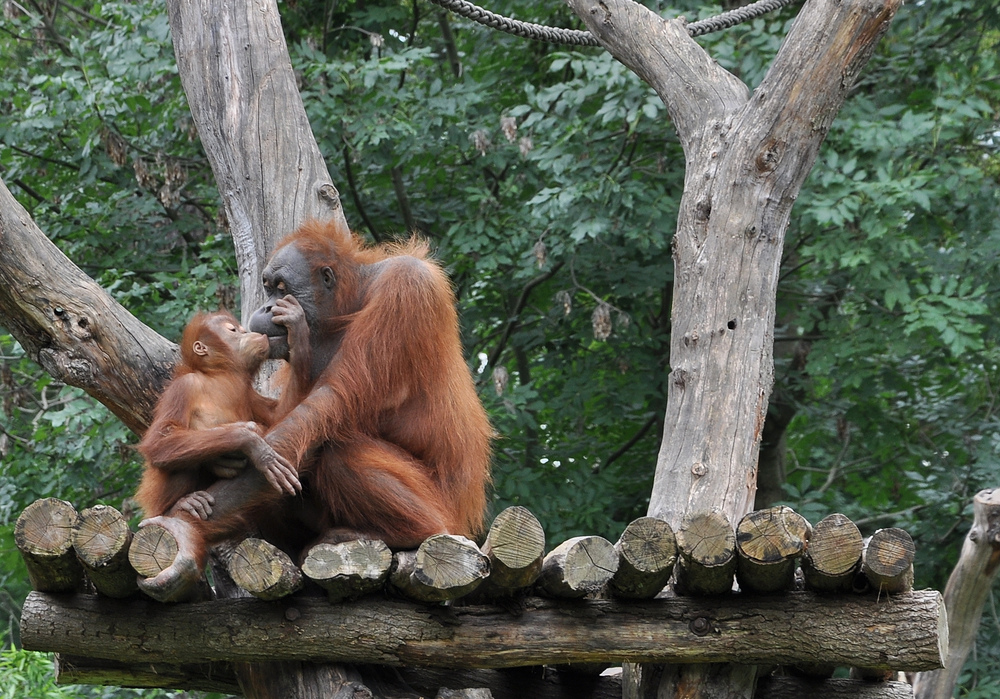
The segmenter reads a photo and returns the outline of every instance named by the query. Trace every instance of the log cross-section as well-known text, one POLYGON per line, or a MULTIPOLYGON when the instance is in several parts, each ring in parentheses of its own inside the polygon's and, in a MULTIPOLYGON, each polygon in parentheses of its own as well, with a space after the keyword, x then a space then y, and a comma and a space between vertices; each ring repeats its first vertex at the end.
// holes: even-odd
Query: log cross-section
POLYGON ((56 595, 32 592, 23 606, 21 635, 24 648, 112 659, 122 662, 199 663, 215 660, 242 661, 320 661, 461 668, 495 668, 533 665, 623 661, 685 663, 795 664, 822 661, 837 665, 917 671, 940 667, 947 647, 947 625, 942 598, 935 590, 890 596, 830 596, 799 592, 776 597, 747 598, 737 595, 710 600, 681 598, 636 602, 524 599, 518 616, 493 606, 427 606, 392 600, 360 600, 332 606, 323 598, 288 598, 273 603, 249 598, 165 605, 142 599, 120 601, 87 595, 56 595))

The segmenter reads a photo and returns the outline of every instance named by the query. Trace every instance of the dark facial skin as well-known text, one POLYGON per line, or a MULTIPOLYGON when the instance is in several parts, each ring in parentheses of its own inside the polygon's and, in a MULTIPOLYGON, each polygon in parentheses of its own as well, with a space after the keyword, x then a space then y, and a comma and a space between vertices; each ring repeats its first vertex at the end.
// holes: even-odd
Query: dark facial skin
POLYGON ((326 299, 317 299, 315 294, 332 295, 335 288, 334 272, 327 266, 319 271, 319 278, 314 285, 308 262, 303 254, 294 246, 286 246, 274 253, 262 272, 262 281, 267 298, 262 307, 253 313, 248 323, 249 330, 267 335, 270 339, 270 359, 288 359, 289 349, 287 338, 287 328, 284 323, 276 323, 274 309, 280 305, 279 301, 290 295, 299 303, 309 328, 315 327, 319 307, 326 299))

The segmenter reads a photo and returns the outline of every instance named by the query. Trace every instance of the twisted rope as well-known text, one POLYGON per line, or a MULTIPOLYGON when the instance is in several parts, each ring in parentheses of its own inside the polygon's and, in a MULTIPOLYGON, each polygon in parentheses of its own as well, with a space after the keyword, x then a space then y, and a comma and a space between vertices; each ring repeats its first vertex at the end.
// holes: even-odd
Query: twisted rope
MULTIPOLYGON (((516 20, 494 13, 465 0, 429 0, 435 4, 463 17, 506 33, 530 39, 552 43, 585 46, 600 46, 599 42, 589 31, 575 30, 548 26, 516 20)), ((752 4, 686 25, 690 36, 694 37, 728 28, 781 8, 797 0, 759 0, 752 4)))

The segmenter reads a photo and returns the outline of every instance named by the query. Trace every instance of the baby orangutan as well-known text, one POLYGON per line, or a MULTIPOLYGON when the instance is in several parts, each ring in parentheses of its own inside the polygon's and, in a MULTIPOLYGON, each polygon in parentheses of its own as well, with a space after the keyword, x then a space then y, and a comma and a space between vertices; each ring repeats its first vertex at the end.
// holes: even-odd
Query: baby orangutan
POLYGON ((295 469, 263 440, 264 431, 275 419, 278 401, 259 395, 251 384, 269 349, 267 336, 247 332, 228 311, 197 315, 186 325, 181 342, 182 360, 157 404, 152 422, 138 448, 148 463, 135 498, 147 517, 183 512, 206 521, 211 514, 214 498, 203 489, 220 478, 234 478, 250 461, 277 491, 295 494, 300 488, 295 469))

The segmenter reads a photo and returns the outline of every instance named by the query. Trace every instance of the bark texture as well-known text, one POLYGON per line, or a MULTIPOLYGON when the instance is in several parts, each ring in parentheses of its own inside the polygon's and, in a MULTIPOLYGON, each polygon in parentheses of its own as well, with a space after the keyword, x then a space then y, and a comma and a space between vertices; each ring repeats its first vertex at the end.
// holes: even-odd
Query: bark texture
POLYGON ((948 618, 950 644, 948 648, 945 669, 919 673, 914 684, 916 699, 945 699, 952 696, 957 679, 974 644, 985 602, 989 595, 1000 565, 1000 489, 988 489, 979 492, 973 500, 974 522, 964 542, 960 557, 948 581, 944 595, 948 618))
MULTIPOLYGON (((668 401, 648 515, 665 519, 676 531, 686 514, 718 508, 734 526, 753 507, 760 441, 773 379, 773 336, 776 288, 784 238, 792 206, 837 112, 901 3, 897 0, 809 0, 803 7, 763 81, 751 96, 745 85, 715 63, 685 32, 682 20, 665 20, 632 0, 569 0, 570 5, 607 50, 651 85, 666 105, 686 155, 686 174, 674 242, 674 278, 668 401)), ((752 677, 723 670, 719 680, 696 678, 663 689, 664 696, 712 696, 753 696, 752 677)))
POLYGON ((316 661, 472 668, 496 668, 534 665, 634 661, 638 662, 774 664, 823 661, 838 665, 916 671, 941 667, 948 641, 942 596, 933 590, 891 596, 832 597, 801 593, 752 599, 736 596, 711 601, 677 598, 645 602, 524 600, 519 617, 497 607, 426 606, 391 600, 361 600, 332 606, 323 598, 289 598, 272 603, 246 598, 168 605, 143 600, 113 601, 98 596, 31 593, 24 606, 21 631, 24 648, 113 659, 123 662, 197 663, 212 660, 245 661, 316 661))
POLYGON ((81 388, 106 406, 134 432, 141 435, 150 421, 156 400, 175 363, 176 346, 141 323, 65 256, 43 233, 0 181, 0 312, 5 326, 33 360, 37 362, 56 380, 81 388))
POLYGON ((180 77, 199 135, 210 162, 224 204, 235 246, 241 282, 243 319, 262 302, 260 272, 274 243, 306 220, 338 218, 347 226, 338 196, 308 122, 288 53, 275 0, 250 3, 227 0, 167 1, 180 77))

